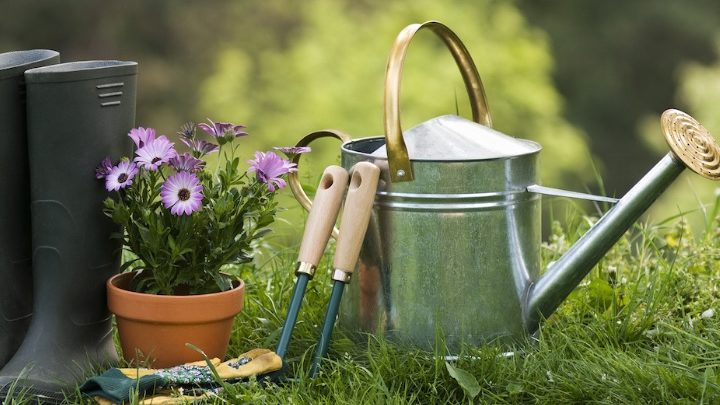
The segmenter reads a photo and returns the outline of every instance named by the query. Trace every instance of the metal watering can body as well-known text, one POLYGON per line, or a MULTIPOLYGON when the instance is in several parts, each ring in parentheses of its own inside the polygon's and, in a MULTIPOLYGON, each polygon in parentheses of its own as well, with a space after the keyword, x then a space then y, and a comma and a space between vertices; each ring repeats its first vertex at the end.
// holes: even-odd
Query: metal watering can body
MULTIPOLYGON (((469 54, 455 34, 437 21, 410 25, 398 35, 388 63, 385 88, 385 136, 351 140, 346 135, 332 130, 318 131, 303 138, 297 145, 305 146, 319 137, 332 136, 342 140, 341 154, 342 166, 349 169, 359 161, 369 161, 381 168, 381 179, 354 280, 349 284, 338 320, 347 329, 384 335, 397 341, 433 350, 440 337, 450 352, 457 353, 462 344, 479 345, 491 341, 520 342, 536 331, 542 318, 549 317, 601 258, 686 166, 706 177, 716 179, 720 176, 720 150, 706 130, 689 116, 676 110, 668 110, 662 117, 663 132, 672 150, 620 200, 596 198, 617 203, 571 249, 540 276, 541 216, 541 194, 594 197, 537 186, 537 159, 541 146, 533 142, 509 137, 491 129, 490 116, 480 78, 469 54), (418 125, 403 136, 399 114, 399 93, 402 62, 411 38, 421 29, 430 29, 445 42, 458 64, 468 91, 475 123, 456 116, 442 116, 418 125), (446 140, 455 137, 470 144, 450 151, 431 143, 438 139, 446 140)), ((294 174, 289 181, 296 197, 307 209, 310 204, 294 174)))
POLYGON ((381 168, 381 187, 376 196, 372 221, 361 253, 359 269, 341 308, 340 322, 351 329, 385 333, 401 340, 431 348, 440 330, 448 347, 457 348, 461 342, 476 344, 502 336, 524 336, 523 301, 529 285, 539 275, 540 221, 540 195, 526 192, 527 185, 536 184, 537 152, 511 158, 459 162, 413 161, 414 181, 392 183, 387 160, 370 155, 385 138, 365 138, 342 145, 342 166, 348 168, 360 161, 369 161, 381 168))

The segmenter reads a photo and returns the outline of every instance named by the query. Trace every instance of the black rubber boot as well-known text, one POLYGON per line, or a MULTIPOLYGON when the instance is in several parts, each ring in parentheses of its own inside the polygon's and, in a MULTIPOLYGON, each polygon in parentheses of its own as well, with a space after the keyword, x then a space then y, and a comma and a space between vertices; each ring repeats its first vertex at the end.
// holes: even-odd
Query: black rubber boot
POLYGON ((120 230, 102 213, 102 202, 107 196, 103 182, 95 179, 95 169, 106 155, 115 161, 131 152, 131 141, 126 134, 134 125, 137 64, 133 62, 105 61, 67 63, 29 70, 25 74, 27 90, 27 125, 30 168, 34 294, 33 303, 34 314, 26 337, 18 351, 0 372, 0 396, 15 398, 22 393, 44 403, 57 402, 63 398, 62 391, 72 390, 89 374, 117 361, 117 354, 113 344, 110 313, 107 308, 105 281, 120 270, 120 241, 110 239, 111 234, 120 230))
POLYGON ((59 53, 51 50, 29 50, 0 53, 0 174, 0 190, 0 213, 3 225, 0 229, 0 368, 6 364, 17 350, 26 334, 32 314, 31 232, 30 227, 30 191, 27 152, 25 94, 24 73, 26 69, 59 63, 59 53))

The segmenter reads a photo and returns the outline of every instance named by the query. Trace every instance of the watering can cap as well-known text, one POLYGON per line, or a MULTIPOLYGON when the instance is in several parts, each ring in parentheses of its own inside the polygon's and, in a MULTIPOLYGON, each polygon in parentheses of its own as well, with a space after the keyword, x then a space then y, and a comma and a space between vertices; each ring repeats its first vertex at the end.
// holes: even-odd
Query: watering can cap
MULTIPOLYGON (((450 161, 499 159, 531 154, 539 151, 542 147, 534 142, 512 137, 488 127, 455 115, 443 115, 420 124, 404 132, 404 139, 410 159, 415 160, 450 161)), ((388 153, 384 145, 371 154, 377 157, 386 158, 388 153)))

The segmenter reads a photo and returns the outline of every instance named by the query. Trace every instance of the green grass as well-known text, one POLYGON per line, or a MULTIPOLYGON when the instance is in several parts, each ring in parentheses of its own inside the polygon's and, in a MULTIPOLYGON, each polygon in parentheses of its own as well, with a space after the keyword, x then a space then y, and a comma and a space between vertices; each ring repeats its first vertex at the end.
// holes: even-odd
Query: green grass
MULTIPOLYGON (((253 382, 233 386, 221 397, 209 402, 218 404, 247 402, 287 404, 434 403, 720 403, 720 309, 717 304, 720 284, 720 227, 713 220, 701 236, 693 236, 683 221, 674 219, 663 224, 635 226, 605 257, 555 314, 543 323, 536 342, 514 347, 512 356, 503 356, 508 348, 490 345, 483 347, 465 347, 461 359, 450 363, 432 353, 400 347, 371 335, 354 342, 341 328, 336 328, 329 356, 318 378, 310 379, 307 374, 329 293, 329 257, 324 258, 317 275, 309 287, 287 358, 290 365, 287 376, 294 379, 281 385, 263 385, 253 382), (719 312, 713 316, 701 315, 710 308, 719 312)), ((246 308, 237 319, 231 342, 230 356, 256 347, 275 348, 294 283, 293 272, 296 248, 289 248, 278 253, 254 271, 239 270, 246 283, 246 308)), ((569 230, 554 224, 552 237, 543 246, 543 260, 547 263, 562 254, 593 222, 580 216, 569 230)), ((92 403, 71 394, 67 403, 92 403)))

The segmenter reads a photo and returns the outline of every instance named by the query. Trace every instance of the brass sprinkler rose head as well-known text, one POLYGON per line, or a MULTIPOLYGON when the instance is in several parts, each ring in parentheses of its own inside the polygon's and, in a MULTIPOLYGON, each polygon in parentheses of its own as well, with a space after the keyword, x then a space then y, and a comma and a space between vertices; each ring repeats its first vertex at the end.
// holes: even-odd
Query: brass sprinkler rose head
POLYGON ((675 158, 683 162, 689 169, 706 178, 713 180, 720 179, 720 148, 711 134, 699 122, 689 115, 676 109, 668 109, 661 115, 661 126, 666 140, 675 158))

